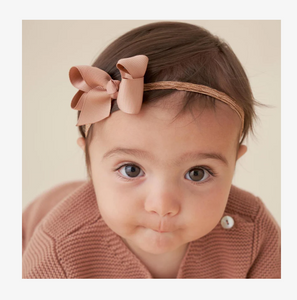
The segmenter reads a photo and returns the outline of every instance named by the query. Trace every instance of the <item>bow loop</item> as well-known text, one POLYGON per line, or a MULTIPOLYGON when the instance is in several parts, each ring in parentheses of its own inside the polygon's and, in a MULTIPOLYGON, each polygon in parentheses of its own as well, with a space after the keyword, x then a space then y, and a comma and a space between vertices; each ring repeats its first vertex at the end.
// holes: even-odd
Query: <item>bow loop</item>
MULTIPOLYGON (((78 121, 77 126, 93 123, 97 122, 107 117, 111 106, 110 100, 111 96, 106 88, 108 84, 112 79, 109 74, 102 70, 98 68, 84 65, 72 67, 69 72, 69 77, 72 85, 79 89, 79 90, 75 95, 72 100, 71 105, 72 108, 81 111, 78 121)), ((117 83, 112 83, 112 95, 114 90, 118 86, 117 83)))
POLYGON ((101 86, 99 87, 105 88, 106 85, 111 78, 108 73, 98 68, 84 65, 79 65, 81 66, 75 66, 70 69, 69 73, 69 77, 72 84, 74 86, 78 89, 82 91, 87 92, 96 87, 97 86, 101 86))
POLYGON ((128 78, 132 79, 144 77, 147 67, 148 61, 148 57, 144 55, 138 55, 133 57, 120 59, 118 62, 116 66, 120 71, 122 78, 128 78))
POLYGON ((117 68, 118 68, 121 74, 122 79, 120 88, 118 94, 117 103, 119 107, 123 112, 131 114, 136 114, 140 111, 142 103, 143 97, 144 75, 146 71, 148 62, 148 57, 144 55, 138 55, 133 57, 129 58, 120 59, 117 64, 117 68))

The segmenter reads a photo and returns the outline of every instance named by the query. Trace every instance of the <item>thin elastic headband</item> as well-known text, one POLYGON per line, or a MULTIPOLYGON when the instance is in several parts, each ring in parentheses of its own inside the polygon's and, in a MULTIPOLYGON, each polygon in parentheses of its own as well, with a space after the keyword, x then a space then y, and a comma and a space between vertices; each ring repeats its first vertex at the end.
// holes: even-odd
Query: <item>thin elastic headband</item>
POLYGON ((238 114, 242 124, 240 138, 244 127, 244 113, 241 107, 230 97, 224 93, 215 89, 202 85, 185 82, 165 81, 144 84, 144 75, 146 71, 148 62, 148 57, 144 55, 139 55, 128 58, 120 59, 116 65, 121 74, 122 81, 113 80, 108 73, 98 68, 85 65, 72 67, 69 72, 69 77, 72 85, 79 89, 73 98, 71 104, 71 108, 81 111, 76 127, 77 126, 85 125, 85 136, 86 138, 91 125, 108 117, 111 112, 111 103, 113 99, 117 99, 117 104, 120 110, 129 114, 138 114, 142 106, 143 92, 147 91, 165 89, 174 89, 184 91, 194 92, 210 96, 226 104, 238 114))

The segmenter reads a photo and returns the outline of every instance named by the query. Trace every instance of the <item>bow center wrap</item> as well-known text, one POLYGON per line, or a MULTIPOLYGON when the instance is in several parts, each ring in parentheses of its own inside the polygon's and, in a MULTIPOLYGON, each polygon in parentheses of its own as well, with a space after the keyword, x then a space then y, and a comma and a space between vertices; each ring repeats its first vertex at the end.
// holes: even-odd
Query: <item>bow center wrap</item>
POLYGON ((117 101, 118 106, 120 110, 126 113, 133 114, 138 114, 141 108, 143 97, 144 77, 147 67, 148 61, 148 57, 144 55, 138 55, 133 57, 129 58, 120 59, 117 64, 117 68, 119 69, 122 78, 118 94, 117 101))
POLYGON ((113 99, 117 99, 119 87, 120 85, 120 81, 111 79, 110 82, 109 80, 106 86, 106 90, 107 92, 111 97, 113 99))

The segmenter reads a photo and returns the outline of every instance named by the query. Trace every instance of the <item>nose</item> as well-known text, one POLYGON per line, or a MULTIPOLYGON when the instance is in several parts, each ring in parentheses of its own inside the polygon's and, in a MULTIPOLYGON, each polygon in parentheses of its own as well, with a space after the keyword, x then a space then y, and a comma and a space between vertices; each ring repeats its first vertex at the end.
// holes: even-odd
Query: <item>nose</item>
POLYGON ((164 184, 161 186, 160 185, 153 187, 147 196, 145 200, 145 204, 144 206, 146 211, 152 213, 157 213, 160 217, 169 216, 173 217, 178 214, 180 210, 181 198, 180 200, 181 194, 177 191, 178 187, 174 187, 164 184))

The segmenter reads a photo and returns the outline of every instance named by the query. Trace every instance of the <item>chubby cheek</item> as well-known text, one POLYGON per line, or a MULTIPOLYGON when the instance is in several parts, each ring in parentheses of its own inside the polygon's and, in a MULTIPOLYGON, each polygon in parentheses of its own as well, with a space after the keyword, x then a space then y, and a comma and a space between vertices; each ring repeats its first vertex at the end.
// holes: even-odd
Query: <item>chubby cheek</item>
POLYGON ((188 233, 191 239, 197 239, 207 234, 217 225, 221 218, 223 214, 228 200, 229 190, 225 188, 219 188, 208 192, 197 199, 194 199, 197 201, 192 201, 191 205, 188 209, 189 217, 188 229, 188 233))
POLYGON ((130 234, 135 230, 135 226, 132 225, 135 224, 135 217, 137 214, 137 206, 133 205, 134 199, 133 199, 125 194, 121 193, 118 189, 112 188, 108 185, 108 181, 103 184, 96 184, 94 181, 94 187, 98 204, 99 209, 103 219, 108 226, 115 232, 120 236, 124 237, 130 234))

